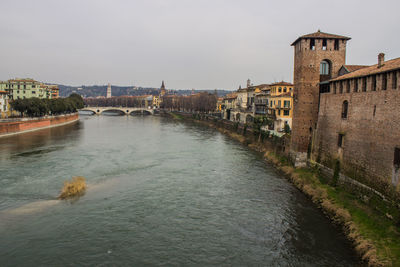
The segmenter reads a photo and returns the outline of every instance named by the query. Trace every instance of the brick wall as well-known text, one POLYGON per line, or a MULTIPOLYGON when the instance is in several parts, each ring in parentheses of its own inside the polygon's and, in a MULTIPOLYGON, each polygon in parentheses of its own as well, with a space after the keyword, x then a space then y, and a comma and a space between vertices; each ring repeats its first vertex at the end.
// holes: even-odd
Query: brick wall
POLYGON ((313 159, 331 168, 337 158, 341 161, 341 171, 345 174, 368 185, 381 191, 392 182, 394 171, 394 147, 400 147, 400 89, 379 90, 379 85, 377 91, 356 92, 337 94, 330 93, 321 95, 320 107, 317 130, 314 136, 312 154, 313 159), (342 105, 344 101, 348 101, 348 118, 342 118, 342 105), (338 134, 344 135, 342 147, 338 147, 338 134))
POLYGON ((55 125, 77 120, 79 117, 78 113, 70 115, 65 115, 43 118, 26 119, 22 120, 9 122, 0 122, 0 135, 14 133, 21 132, 48 127, 55 125))

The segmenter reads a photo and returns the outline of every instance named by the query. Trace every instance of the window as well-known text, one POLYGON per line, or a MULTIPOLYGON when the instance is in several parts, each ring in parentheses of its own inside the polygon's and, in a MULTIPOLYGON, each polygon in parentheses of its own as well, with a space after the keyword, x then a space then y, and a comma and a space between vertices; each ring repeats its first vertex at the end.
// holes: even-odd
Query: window
POLYGON ((310 39, 310 50, 315 50, 315 39, 310 39))
POLYGON ((372 91, 376 91, 376 75, 373 75, 372 78, 372 91))
POLYGON ((18 89, 20 89, 20 85, 18 83, 17 88, 18 89))
POLYGON ((280 86, 278 90, 280 92, 282 92, 282 88, 280 86))
POLYGON ((354 80, 354 92, 358 92, 358 79, 354 79, 353 82, 354 80))
POLYGON ((346 119, 348 115, 348 102, 349 101, 345 100, 342 105, 342 119, 346 119))
POLYGON ((32 94, 36 94, 36 92, 34 91, 32 91, 32 94))
POLYGON ((283 89, 283 92, 287 92, 287 88, 285 86, 283 89))
POLYGON ((278 115, 282 114, 281 113, 281 110, 278 110, 278 115))
POLYGON ((387 88, 387 74, 385 73, 383 74, 382 75, 382 90, 386 90, 387 88))
POLYGON ((338 137, 338 146, 339 148, 343 147, 344 135, 345 134, 339 134, 338 137))
POLYGON ((350 80, 347 80, 346 83, 346 92, 349 93, 350 93, 350 80))
POLYGON ((273 106, 273 102, 271 100, 270 102, 270 106, 272 107, 273 106))
POLYGON ((288 100, 284 100, 284 107, 286 108, 290 108, 290 101, 288 100))
POLYGON ((374 117, 376 114, 376 105, 374 105, 373 114, 374 117))
POLYGON ((394 160, 393 162, 394 166, 396 169, 400 168, 400 148, 396 147, 394 149, 394 160))
POLYGON ((362 91, 365 92, 367 91, 367 78, 365 77, 363 78, 362 79, 362 91))
POLYGON ((289 116, 289 112, 291 111, 288 110, 284 110, 284 114, 285 116, 289 116))
POLYGON ((32 87, 33 88, 37 87, 33 84, 32 87))
POLYGON ((324 61, 321 61, 320 66, 320 75, 328 75, 330 74, 329 69, 329 64, 326 60, 322 60, 324 61))
POLYGON ((336 94, 337 93, 336 90, 337 84, 335 81, 333 84, 333 93, 336 94))
POLYGON ((23 87, 23 89, 26 89, 26 84, 24 84, 23 87))
POLYGON ((339 93, 341 93, 342 95, 343 91, 343 83, 341 80, 339 83, 339 93))
POLYGON ((339 50, 339 40, 337 39, 335 39, 334 44, 334 50, 339 50))
POLYGON ((323 39, 322 44, 322 50, 327 50, 327 40, 325 39, 323 39))
POLYGON ((397 89, 397 73, 396 71, 392 73, 392 89, 397 89))

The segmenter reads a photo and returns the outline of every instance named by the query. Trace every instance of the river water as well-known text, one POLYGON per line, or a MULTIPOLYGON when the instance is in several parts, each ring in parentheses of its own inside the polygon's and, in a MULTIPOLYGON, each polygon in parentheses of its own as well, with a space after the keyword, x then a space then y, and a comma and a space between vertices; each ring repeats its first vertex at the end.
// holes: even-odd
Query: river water
POLYGON ((357 258, 343 236, 307 198, 282 177, 255 152, 213 129, 154 116, 139 117, 127 116, 83 116, 76 124, 0 139, 0 266, 251 266, 358 266, 357 258), (64 181, 74 176, 85 176, 89 188, 85 195, 73 201, 56 200, 64 181))

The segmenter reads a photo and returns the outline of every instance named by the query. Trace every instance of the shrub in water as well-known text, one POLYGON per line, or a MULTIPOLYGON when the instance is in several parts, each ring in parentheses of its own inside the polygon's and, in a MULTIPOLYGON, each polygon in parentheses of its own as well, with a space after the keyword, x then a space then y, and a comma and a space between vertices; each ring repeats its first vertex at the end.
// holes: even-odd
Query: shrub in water
POLYGON ((65 180, 64 185, 58 198, 59 199, 66 199, 82 195, 84 194, 86 189, 86 185, 85 178, 80 176, 76 176, 78 177, 73 177, 71 181, 66 181, 65 180))

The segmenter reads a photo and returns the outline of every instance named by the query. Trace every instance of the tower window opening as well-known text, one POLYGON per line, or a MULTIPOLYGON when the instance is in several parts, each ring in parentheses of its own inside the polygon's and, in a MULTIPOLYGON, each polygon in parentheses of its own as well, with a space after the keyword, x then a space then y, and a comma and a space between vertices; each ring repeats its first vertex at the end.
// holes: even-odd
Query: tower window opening
POLYGON ((335 39, 334 44, 334 50, 339 50, 339 40, 337 39, 335 39))
POLYGON ((400 168, 400 148, 396 147, 395 146, 394 153, 394 159, 393 163, 395 168, 398 169, 400 168))
POLYGON ((343 83, 341 80, 339 83, 339 93, 342 94, 343 92, 343 83))
POLYGON ((358 79, 354 79, 354 92, 358 92, 358 79))
POLYGON ((338 137, 338 147, 341 148, 343 147, 343 144, 344 134, 339 134, 338 137))
POLYGON ((382 75, 382 90, 386 90, 387 88, 387 74, 385 73, 383 74, 382 75))
POLYGON ((322 44, 322 50, 327 50, 327 40, 325 39, 323 39, 322 44))
POLYGON ((376 105, 374 105, 373 114, 374 117, 376 114, 376 105))
POLYGON ((367 91, 367 79, 365 76, 362 80, 362 91, 365 92, 367 91))
POLYGON ((336 94, 337 93, 336 90, 337 84, 335 81, 333 84, 333 93, 336 94))
POLYGON ((315 50, 315 39, 310 39, 310 50, 315 50))
POLYGON ((345 100, 342 105, 342 113, 341 115, 342 119, 346 119, 348 116, 348 102, 349 101, 345 100))
POLYGON ((320 75, 328 75, 330 74, 329 69, 329 64, 326 60, 322 60, 324 61, 321 61, 320 66, 320 75))
POLYGON ((346 92, 349 93, 350 93, 350 80, 347 80, 346 85, 346 92))
POLYGON ((372 91, 376 91, 376 75, 373 75, 372 78, 372 91))
POLYGON ((397 89, 397 73, 396 71, 392 73, 392 89, 397 89))

